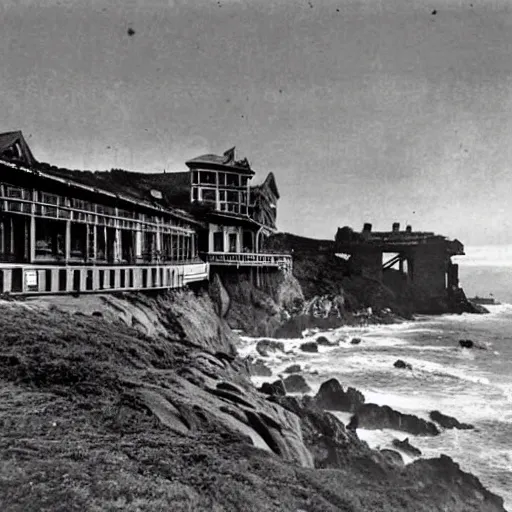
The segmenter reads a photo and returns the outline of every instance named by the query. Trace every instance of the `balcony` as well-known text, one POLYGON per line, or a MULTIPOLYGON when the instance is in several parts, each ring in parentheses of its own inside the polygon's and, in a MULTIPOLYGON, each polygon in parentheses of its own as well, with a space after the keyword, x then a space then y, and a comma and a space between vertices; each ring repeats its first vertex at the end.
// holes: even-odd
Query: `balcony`
POLYGON ((212 265, 236 266, 276 267, 286 272, 291 272, 292 268, 292 256, 288 254, 273 254, 251 253, 240 253, 209 252, 201 255, 212 265))

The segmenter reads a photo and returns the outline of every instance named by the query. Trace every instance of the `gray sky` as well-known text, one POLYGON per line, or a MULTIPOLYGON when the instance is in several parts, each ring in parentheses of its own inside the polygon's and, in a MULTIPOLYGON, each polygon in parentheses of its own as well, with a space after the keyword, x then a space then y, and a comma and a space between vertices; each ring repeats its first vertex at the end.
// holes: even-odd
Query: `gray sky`
POLYGON ((269 171, 275 172, 282 197, 277 210, 280 230, 332 239, 338 226, 350 225, 359 230, 367 220, 377 229, 389 229, 393 220, 456 237, 470 245, 512 243, 512 62, 512 2, 475 0, 354 0, 88 0, 3 0, 1 5, 0 58, 1 131, 22 129, 37 159, 78 169, 107 169, 114 167, 143 171, 184 170, 184 161, 205 152, 221 153, 233 145, 250 160, 260 179, 269 171))

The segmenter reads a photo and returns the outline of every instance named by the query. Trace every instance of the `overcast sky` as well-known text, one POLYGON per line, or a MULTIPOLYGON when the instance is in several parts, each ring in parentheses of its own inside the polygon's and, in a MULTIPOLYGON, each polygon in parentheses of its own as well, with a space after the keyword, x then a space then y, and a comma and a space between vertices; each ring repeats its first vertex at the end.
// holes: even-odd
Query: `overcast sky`
POLYGON ((435 230, 471 245, 512 244, 512 1, 456 0, 309 0, 2 0, 0 42, 0 131, 22 130, 38 160, 79 169, 108 169, 116 167, 142 171, 185 170, 184 161, 206 152, 221 153, 236 144, 240 157, 247 156, 260 180, 271 170, 275 173, 282 197, 277 209, 280 230, 332 239, 338 226, 350 225, 359 230, 367 220, 377 229, 389 229, 393 220, 412 224, 414 229, 435 230))

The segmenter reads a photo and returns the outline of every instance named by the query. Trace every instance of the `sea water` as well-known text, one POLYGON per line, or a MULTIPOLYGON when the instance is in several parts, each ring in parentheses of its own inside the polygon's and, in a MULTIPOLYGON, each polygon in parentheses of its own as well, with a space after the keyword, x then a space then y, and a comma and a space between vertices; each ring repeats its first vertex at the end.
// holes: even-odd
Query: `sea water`
MULTIPOLYGON (((435 457, 442 453, 449 455, 466 471, 475 474, 487 488, 504 498, 506 507, 512 510, 512 305, 490 306, 490 315, 446 315, 434 317, 422 316, 413 321, 392 325, 372 326, 360 328, 346 327, 310 336, 311 341, 321 334, 332 340, 341 340, 338 347, 319 347, 319 353, 304 353, 298 348, 305 340, 284 340, 287 353, 276 352, 268 358, 268 364, 273 370, 274 377, 291 364, 300 363, 306 379, 315 392, 324 380, 335 377, 345 386, 355 387, 364 393, 366 401, 390 406, 402 412, 414 414, 427 419, 430 411, 437 410, 475 426, 475 430, 445 430, 437 437, 422 437, 394 431, 357 429, 358 435, 375 448, 391 448, 392 439, 409 437, 411 444, 421 449, 424 457, 435 457), (459 339, 469 339, 485 345, 486 349, 464 349, 459 346, 459 339), (412 365, 413 371, 397 369, 392 364, 400 358, 412 365), (349 343, 354 336, 362 339, 357 346, 349 343)), ((256 340, 244 338, 240 350, 242 354, 255 353, 256 340)), ((351 415, 337 414, 346 423, 351 415)), ((273 378, 256 378, 256 383, 273 378)), ((407 463, 412 458, 404 457, 407 463)))

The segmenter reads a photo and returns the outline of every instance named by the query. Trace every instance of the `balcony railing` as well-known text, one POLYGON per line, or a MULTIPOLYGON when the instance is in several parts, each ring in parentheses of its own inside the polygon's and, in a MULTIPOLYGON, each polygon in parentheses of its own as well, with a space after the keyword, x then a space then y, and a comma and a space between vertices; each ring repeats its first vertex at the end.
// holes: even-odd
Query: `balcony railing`
POLYGON ((252 253, 235 253, 210 252, 202 254, 208 262, 214 265, 243 266, 264 266, 277 267, 285 271, 291 271, 292 267, 292 256, 288 254, 252 253))

